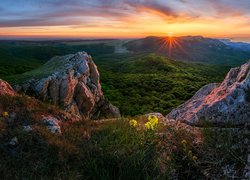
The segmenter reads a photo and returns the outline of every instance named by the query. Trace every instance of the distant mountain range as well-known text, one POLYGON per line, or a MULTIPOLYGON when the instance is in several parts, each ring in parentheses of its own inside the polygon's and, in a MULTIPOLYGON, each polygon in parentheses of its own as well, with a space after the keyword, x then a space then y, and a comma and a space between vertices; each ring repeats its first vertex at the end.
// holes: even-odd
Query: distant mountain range
POLYGON ((243 64, 250 59, 250 44, 241 42, 235 42, 225 39, 219 39, 207 38, 200 36, 165 37, 157 37, 149 36, 149 37, 138 39, 109 39, 87 40, 53 40, 39 41, 17 40, 0 40, 0 74, 6 75, 25 72, 45 63, 46 61, 54 56, 73 53, 84 50, 90 53, 93 57, 105 55, 112 59, 114 55, 118 59, 124 56, 147 55, 153 53, 167 57, 172 60, 187 62, 194 62, 210 64, 217 64, 235 66, 243 64), (8 70, 4 67, 7 66, 8 70))
POLYGON ((232 47, 241 49, 246 51, 250 51, 250 43, 240 42, 234 42, 230 40, 226 39, 222 39, 219 41, 221 41, 227 45, 232 47))
POLYGON ((144 38, 130 41, 123 45, 130 51, 138 53, 156 53, 167 57, 174 60, 178 60, 188 62, 199 62, 211 64, 221 64, 236 65, 245 63, 250 57, 250 44, 246 43, 236 42, 232 42, 229 40, 221 39, 223 40, 217 39, 207 38, 200 36, 193 36, 171 37, 155 37, 152 36, 144 38))

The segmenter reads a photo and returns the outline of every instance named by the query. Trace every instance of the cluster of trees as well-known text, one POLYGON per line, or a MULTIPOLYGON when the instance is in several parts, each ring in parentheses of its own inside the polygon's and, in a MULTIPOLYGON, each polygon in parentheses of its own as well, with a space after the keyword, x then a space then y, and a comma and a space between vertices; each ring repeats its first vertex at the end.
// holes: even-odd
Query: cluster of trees
POLYGON ((204 85, 213 82, 219 82, 223 79, 229 68, 225 66, 197 64, 189 64, 170 60, 164 57, 152 54, 150 55, 146 55, 129 58, 125 60, 115 61, 109 63, 112 68, 108 68, 101 63, 101 58, 97 58, 97 63, 101 73, 101 81, 103 90, 106 97, 115 105, 120 108, 121 111, 124 116, 133 116, 153 112, 160 112, 164 114, 168 113, 173 109, 193 96, 196 91, 204 85))

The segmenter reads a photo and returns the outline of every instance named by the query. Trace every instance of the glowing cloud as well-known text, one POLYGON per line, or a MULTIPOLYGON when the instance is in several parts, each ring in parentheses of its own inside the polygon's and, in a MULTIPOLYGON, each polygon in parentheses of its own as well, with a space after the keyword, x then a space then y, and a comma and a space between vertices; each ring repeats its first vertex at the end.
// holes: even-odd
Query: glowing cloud
POLYGON ((76 37, 80 38, 89 37, 105 38, 114 37, 121 37, 125 38, 130 37, 143 37, 148 35, 165 36, 167 32, 173 32, 175 36, 184 35, 201 35, 215 37, 250 37, 250 3, 246 1, 222 0, 203 0, 195 2, 188 0, 123 0, 119 1, 115 0, 94 0, 90 1, 74 0, 45 0, 41 1, 31 0, 9 0, 0 2, 0 37, 76 37))

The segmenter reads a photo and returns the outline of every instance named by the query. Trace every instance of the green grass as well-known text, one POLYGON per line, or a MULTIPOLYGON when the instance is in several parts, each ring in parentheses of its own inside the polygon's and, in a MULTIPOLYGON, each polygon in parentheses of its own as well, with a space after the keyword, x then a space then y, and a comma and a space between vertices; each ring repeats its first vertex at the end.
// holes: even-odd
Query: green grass
MULTIPOLYGON (((33 79, 40 79, 48 76, 54 73, 56 69, 57 71, 64 70, 66 69, 64 67, 67 61, 64 56, 58 56, 60 57, 55 57, 41 66, 33 70, 26 72, 22 74, 15 75, 9 76, 5 78, 9 83, 14 83, 14 84, 18 83, 22 83, 28 80, 33 79)), ((68 59, 70 57, 69 55, 68 59)))
POLYGON ((109 54, 114 52, 114 47, 106 45, 102 43, 98 44, 73 45, 69 45, 59 42, 55 41, 47 42, 29 42, 23 41, 25 42, 19 41, 0 41, 0 76, 1 78, 12 75, 19 74, 32 70, 39 67, 46 62, 51 58, 55 56, 60 56, 68 54, 75 53, 81 51, 86 51, 92 55, 99 54, 109 54))

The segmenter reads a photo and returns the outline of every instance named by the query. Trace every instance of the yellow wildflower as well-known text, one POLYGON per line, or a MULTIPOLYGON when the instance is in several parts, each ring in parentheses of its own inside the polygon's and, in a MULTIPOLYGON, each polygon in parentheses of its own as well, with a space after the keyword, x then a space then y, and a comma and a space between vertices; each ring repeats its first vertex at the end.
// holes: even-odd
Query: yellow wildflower
POLYGON ((138 125, 137 121, 133 119, 134 120, 130 120, 129 123, 129 125, 135 127, 138 125))
POLYGON ((159 122, 157 116, 153 115, 150 115, 148 118, 149 122, 153 125, 159 124, 157 123, 159 122))
POLYGON ((186 140, 182 140, 181 143, 181 144, 186 145, 187 143, 187 141, 186 140))
POLYGON ((146 122, 148 123, 145 123, 146 128, 149 130, 154 130, 154 125, 150 122, 146 122))
POLYGON ((194 162, 195 161, 198 159, 197 156, 193 156, 192 158, 194 162))
POLYGON ((5 117, 9 116, 8 112, 4 112, 1 114, 5 117))

